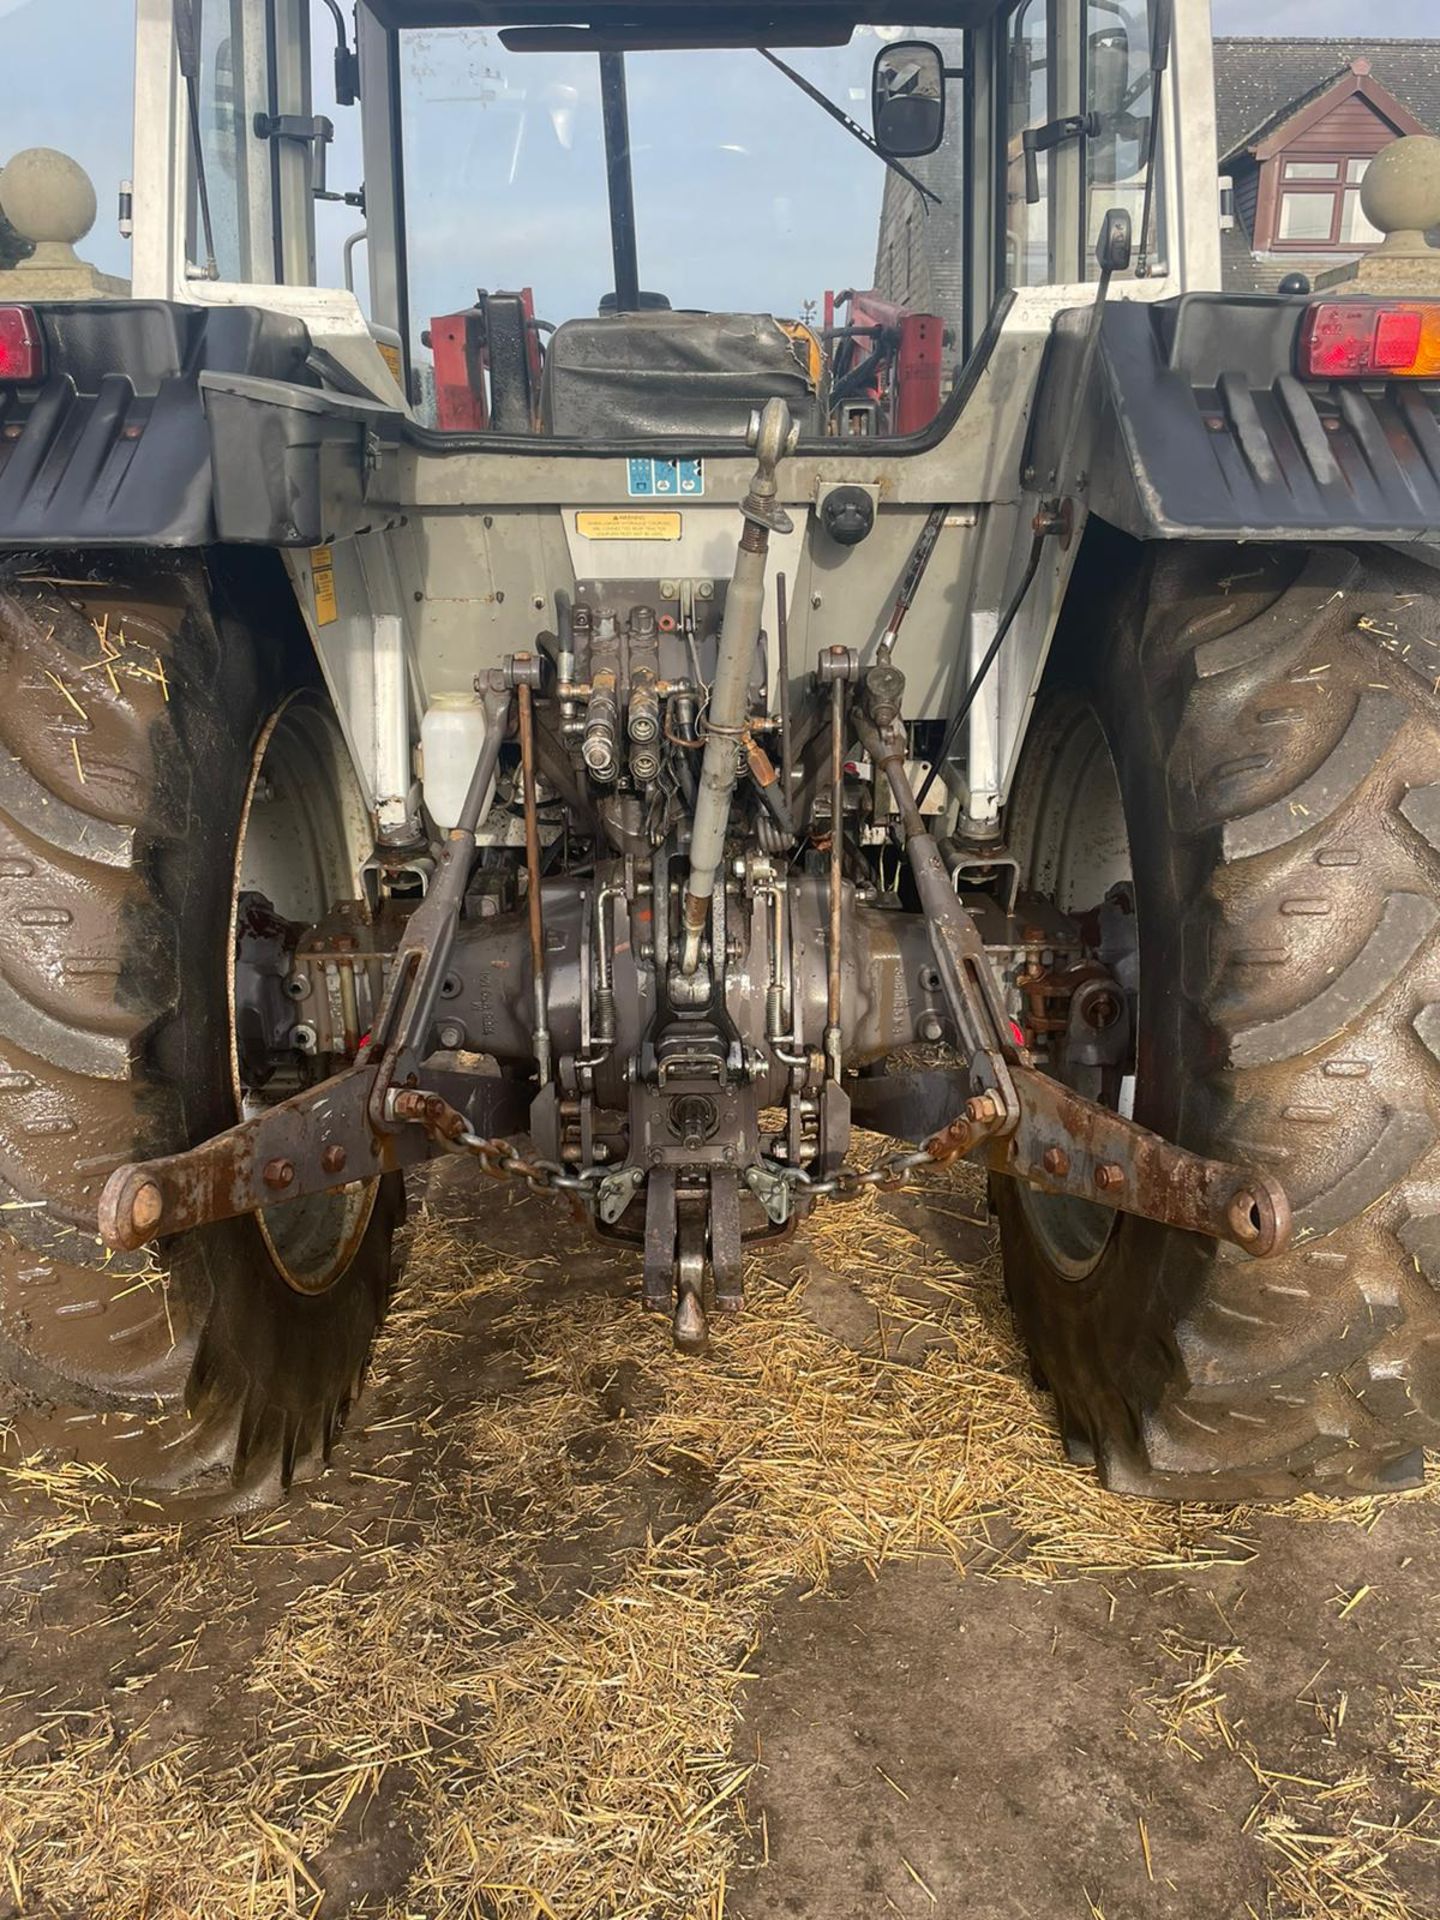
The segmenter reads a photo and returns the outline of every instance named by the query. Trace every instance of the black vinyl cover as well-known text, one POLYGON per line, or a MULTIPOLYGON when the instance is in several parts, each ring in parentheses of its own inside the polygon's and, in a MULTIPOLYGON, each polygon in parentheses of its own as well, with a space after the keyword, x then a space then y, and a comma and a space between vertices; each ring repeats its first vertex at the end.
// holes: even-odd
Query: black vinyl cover
POLYGON ((577 319, 561 325, 552 338, 546 360, 542 406, 547 431, 559 437, 625 442, 665 435, 745 438, 751 412, 773 397, 784 398, 805 433, 820 430, 818 398, 802 349, 771 316, 664 311, 577 319))

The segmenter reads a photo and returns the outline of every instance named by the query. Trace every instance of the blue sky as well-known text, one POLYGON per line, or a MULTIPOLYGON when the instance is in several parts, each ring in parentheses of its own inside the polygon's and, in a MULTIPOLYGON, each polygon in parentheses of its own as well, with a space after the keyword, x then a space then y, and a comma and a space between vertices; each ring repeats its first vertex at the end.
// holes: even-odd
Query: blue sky
POLYGON ((1365 32, 1393 37, 1440 36, 1440 0, 1391 0, 1387 6, 1371 0, 1212 0, 1215 29, 1218 33, 1309 36, 1344 35, 1365 32))

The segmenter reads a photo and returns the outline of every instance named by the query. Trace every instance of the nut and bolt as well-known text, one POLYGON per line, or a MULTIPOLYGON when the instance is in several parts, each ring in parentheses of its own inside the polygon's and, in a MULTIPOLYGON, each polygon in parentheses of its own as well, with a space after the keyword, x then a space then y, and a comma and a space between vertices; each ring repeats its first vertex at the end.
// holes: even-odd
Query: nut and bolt
POLYGON ((1115 1024, 1120 1016, 1120 1004, 1113 993, 1101 991, 1090 998, 1083 1004, 1083 1019, 1094 1030, 1102 1030, 1115 1024))
POLYGON ((467 1037, 464 1025, 456 1021, 445 1021, 440 1024, 437 1034, 440 1047, 447 1051, 457 1051, 463 1048, 467 1037))
POLYGON ((335 1174, 340 1172, 346 1167, 347 1157, 346 1149, 337 1144, 331 1144, 324 1149, 321 1156, 321 1165, 326 1174, 335 1174))
POLYGON ((262 1174, 263 1184, 274 1190, 284 1190, 294 1183, 295 1169, 293 1162, 280 1156, 266 1162, 262 1174))
POLYGON ((1054 1179, 1063 1179, 1068 1175, 1070 1168, 1070 1160, 1068 1154, 1059 1146, 1053 1146, 1045 1150, 1042 1160, 1042 1166, 1045 1173, 1054 1179))
POLYGON ((969 1121, 976 1126, 990 1125, 1002 1117, 1002 1108, 994 1095, 987 1092, 974 1097, 967 1102, 965 1113, 969 1121))
POLYGON ((1116 1163, 1102 1163, 1096 1170, 1094 1176, 1095 1187, 1102 1192, 1117 1192, 1126 1185, 1126 1176, 1123 1167, 1116 1163))
POLYGON ((936 1044, 943 1038, 944 1027, 940 1016, 932 1010, 922 1014, 917 1024, 917 1036, 923 1043, 936 1044))
POLYGON ((136 1232, 147 1237, 154 1231, 163 1216, 164 1208, 163 1194, 158 1184, 153 1181, 145 1181, 137 1190, 131 1203, 131 1221, 136 1232))

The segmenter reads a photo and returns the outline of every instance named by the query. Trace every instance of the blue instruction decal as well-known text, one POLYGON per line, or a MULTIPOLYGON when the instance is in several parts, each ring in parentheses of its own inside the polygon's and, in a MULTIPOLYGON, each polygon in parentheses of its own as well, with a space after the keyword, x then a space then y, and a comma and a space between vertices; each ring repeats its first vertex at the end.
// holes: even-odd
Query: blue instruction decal
POLYGON ((631 497, 676 497, 699 498, 704 494, 703 460, 697 459, 676 460, 659 458, 633 457, 628 460, 628 492, 631 497))

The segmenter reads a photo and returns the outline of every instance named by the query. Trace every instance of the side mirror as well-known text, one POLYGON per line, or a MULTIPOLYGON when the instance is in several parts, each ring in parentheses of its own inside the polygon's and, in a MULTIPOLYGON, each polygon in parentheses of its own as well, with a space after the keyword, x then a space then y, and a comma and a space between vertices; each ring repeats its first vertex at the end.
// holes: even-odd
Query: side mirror
POLYGON ((1104 216, 1096 249, 1096 260, 1103 277, 1126 273, 1131 266, 1133 249, 1133 225, 1130 213, 1122 208, 1111 208, 1104 216))
POLYGON ((872 122, 876 144, 888 157, 918 158, 937 150, 943 138, 946 112, 946 72, 940 48, 929 42, 905 41, 886 45, 877 56, 872 74, 872 122))

